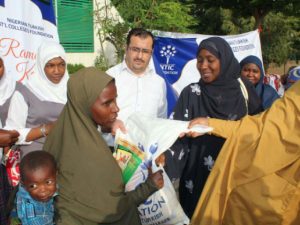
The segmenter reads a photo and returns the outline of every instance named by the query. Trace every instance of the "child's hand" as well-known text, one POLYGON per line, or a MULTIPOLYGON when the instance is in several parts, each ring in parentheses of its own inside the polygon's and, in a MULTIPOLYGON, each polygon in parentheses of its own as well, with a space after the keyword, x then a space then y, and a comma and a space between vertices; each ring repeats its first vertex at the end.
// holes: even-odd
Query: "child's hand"
POLYGON ((164 182, 163 175, 162 176, 163 171, 161 170, 158 171, 154 173, 152 173, 152 169, 150 168, 148 169, 149 175, 149 179, 153 180, 152 181, 158 189, 162 188, 164 186, 164 182))

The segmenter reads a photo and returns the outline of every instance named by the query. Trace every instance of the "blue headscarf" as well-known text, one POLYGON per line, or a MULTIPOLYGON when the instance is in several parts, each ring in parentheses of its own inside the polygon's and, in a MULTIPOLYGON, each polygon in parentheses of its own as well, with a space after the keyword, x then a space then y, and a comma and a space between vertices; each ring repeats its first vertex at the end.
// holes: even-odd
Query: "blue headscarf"
POLYGON ((275 100, 279 98, 279 96, 275 89, 270 86, 271 85, 265 84, 263 83, 263 79, 265 75, 263 67, 262 62, 257 56, 251 55, 243 59, 240 63, 241 68, 247 64, 254 64, 259 68, 260 72, 260 77, 259 81, 255 86, 256 91, 262 101, 263 109, 266 109, 270 107, 275 100))
POLYGON ((288 82, 290 81, 294 81, 295 82, 299 80, 300 80, 300 66, 298 66, 294 68, 290 71, 289 71, 287 80, 286 89, 287 89, 293 84, 288 82))

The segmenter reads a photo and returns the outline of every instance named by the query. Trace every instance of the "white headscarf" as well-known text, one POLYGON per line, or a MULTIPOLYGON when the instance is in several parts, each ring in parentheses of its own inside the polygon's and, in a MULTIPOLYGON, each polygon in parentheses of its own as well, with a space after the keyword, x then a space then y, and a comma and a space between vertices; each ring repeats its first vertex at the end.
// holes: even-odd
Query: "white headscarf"
POLYGON ((2 59, 4 67, 4 73, 1 79, 0 80, 0 105, 3 105, 6 101, 9 97, 10 98, 13 93, 15 89, 16 82, 9 70, 5 64, 4 58, 0 56, 1 60, 2 59))
POLYGON ((44 41, 38 49, 37 54, 36 63, 34 69, 34 74, 30 76, 26 84, 26 85, 40 100, 44 101, 48 101, 65 104, 67 100, 67 82, 69 78, 68 72, 66 67, 65 73, 60 82, 56 84, 50 81, 44 71, 45 66, 47 62, 53 59, 53 58, 60 57, 66 62, 66 54, 64 48, 58 43, 50 41, 44 41))

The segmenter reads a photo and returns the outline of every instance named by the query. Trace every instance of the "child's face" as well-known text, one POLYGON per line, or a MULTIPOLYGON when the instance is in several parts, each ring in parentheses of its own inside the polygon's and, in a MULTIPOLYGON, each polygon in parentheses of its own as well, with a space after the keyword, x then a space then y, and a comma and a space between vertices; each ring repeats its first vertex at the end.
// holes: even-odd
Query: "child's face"
POLYGON ((49 201, 56 191, 56 172, 53 168, 45 167, 41 167, 34 171, 25 171, 25 175, 26 179, 27 180, 23 181, 23 186, 24 184, 26 190, 28 191, 32 198, 38 201, 45 202, 49 201))

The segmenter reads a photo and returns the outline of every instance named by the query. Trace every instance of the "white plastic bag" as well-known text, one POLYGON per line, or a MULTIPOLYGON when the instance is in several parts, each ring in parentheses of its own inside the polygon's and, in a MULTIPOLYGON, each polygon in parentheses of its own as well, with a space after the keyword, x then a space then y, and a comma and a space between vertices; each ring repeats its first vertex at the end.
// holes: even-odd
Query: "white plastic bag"
POLYGON ((178 202, 174 188, 169 178, 165 172, 163 172, 164 183, 164 187, 150 196, 145 202, 138 207, 139 212, 142 224, 147 225, 156 225, 160 224, 177 225, 189 224, 189 218, 185 214, 179 202, 178 202))
MULTIPOLYGON (((144 152, 146 156, 127 183, 126 186, 126 191, 130 191, 136 188, 141 183, 145 182, 148 176, 148 168, 152 166, 153 173, 164 168, 155 166, 155 159, 170 147, 178 137, 180 133, 187 131, 188 122, 148 118, 134 113, 126 122, 127 135, 117 131, 116 138, 116 144, 118 144, 118 140, 125 140, 135 145, 144 152)), ((142 204, 138 208, 140 215, 141 221, 143 225, 156 225, 160 224, 171 225, 178 225, 189 224, 189 219, 185 214, 177 198, 173 185, 165 172, 163 172, 164 183, 164 187, 153 194, 142 204)))

